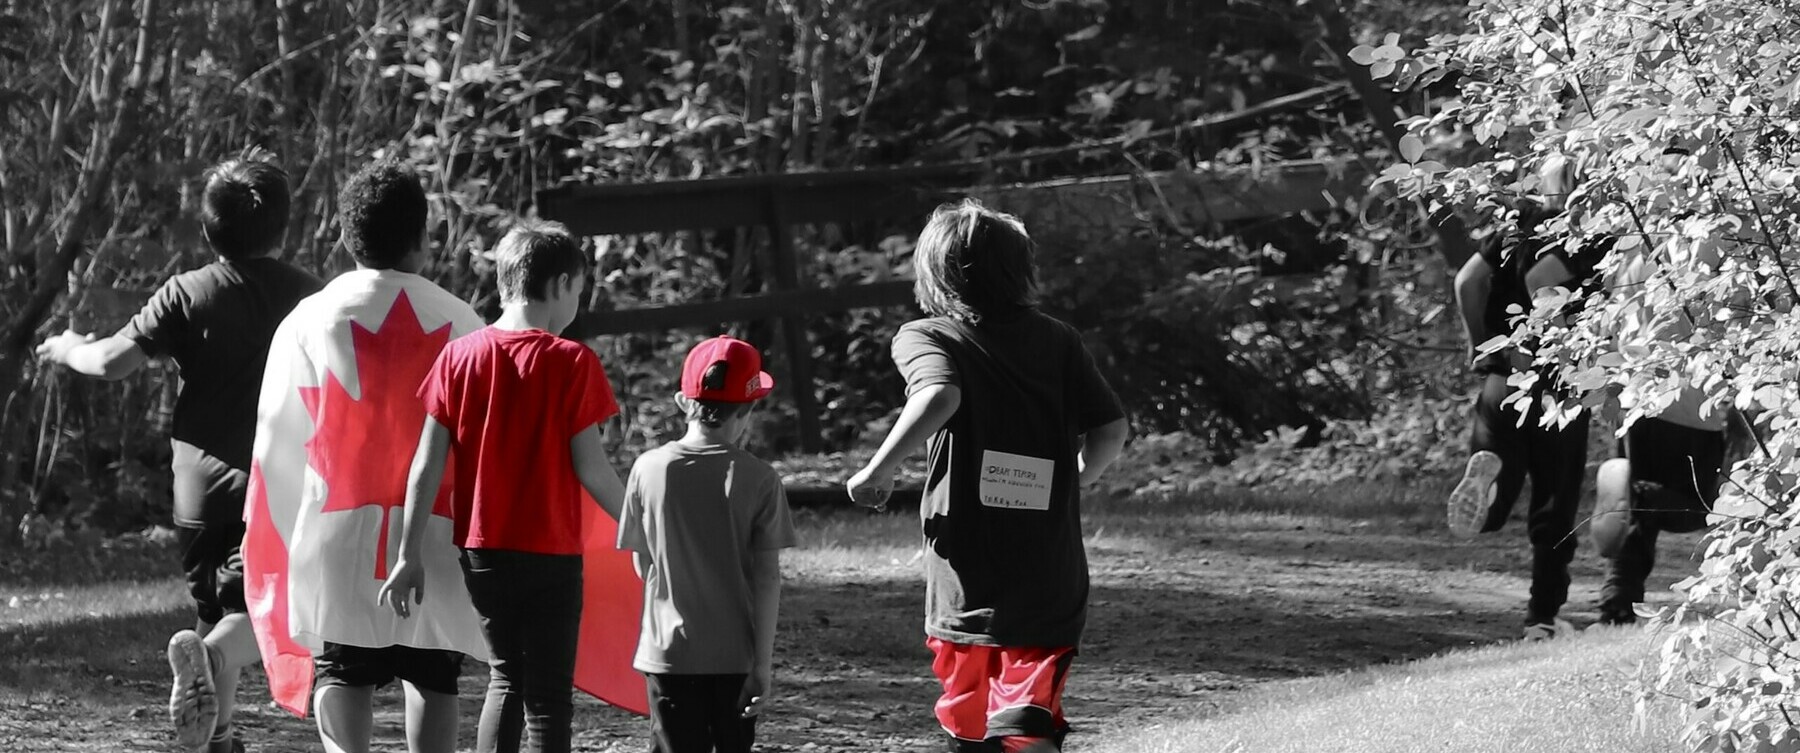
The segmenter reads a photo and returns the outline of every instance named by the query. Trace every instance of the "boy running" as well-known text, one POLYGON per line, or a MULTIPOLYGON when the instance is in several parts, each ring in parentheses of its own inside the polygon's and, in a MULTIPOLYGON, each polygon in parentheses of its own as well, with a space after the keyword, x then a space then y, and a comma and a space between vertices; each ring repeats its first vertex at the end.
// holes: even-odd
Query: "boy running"
POLYGON ((619 548, 633 551, 644 582, 644 608, 635 668, 647 676, 654 753, 750 753, 756 719, 769 693, 780 586, 779 551, 796 543, 781 478, 770 465, 739 447, 753 406, 774 388, 757 349, 744 341, 722 336, 698 344, 686 357, 676 402, 688 418, 685 436, 639 456, 630 473, 619 529, 619 548))
POLYGON ((209 172, 202 195, 201 225, 216 262, 169 279, 121 331, 106 339, 66 331, 37 347, 37 356, 88 376, 120 380, 155 358, 170 358, 179 366, 181 382, 172 422, 173 513, 189 590, 196 607, 196 628, 175 633, 167 652, 174 678, 169 710, 180 750, 232 751, 243 747, 230 733, 239 669, 257 661, 257 644, 245 614, 242 559, 243 517, 260 381, 273 332, 297 302, 320 289, 319 279, 275 257, 287 223, 290 196, 286 172, 253 149, 241 158, 224 161, 209 172))
POLYGON ((1088 574, 1080 524, 1080 486, 1095 481, 1120 452, 1130 432, 1122 407, 1074 328, 1039 311, 1032 242, 1018 219, 969 202, 937 209, 921 234, 914 255, 917 301, 929 317, 903 325, 892 343, 893 357, 907 383, 907 400, 897 423, 868 464, 847 481, 849 495, 861 505, 885 506, 899 462, 926 443, 930 465, 921 510, 925 541, 927 645, 934 654, 933 671, 944 687, 935 712, 955 751, 1057 751, 1068 728, 1062 712, 1063 687, 1086 620, 1088 574))
MULTIPOLYGON (((1677 399, 1658 413, 1636 419, 1616 446, 1615 456, 1602 464, 1596 478, 1596 505, 1590 532, 1607 566, 1598 609, 1601 624, 1629 624, 1636 621, 1635 604, 1644 601, 1644 585, 1654 565, 1657 538, 1661 532, 1686 533, 1703 529, 1717 499, 1725 465, 1727 407, 1709 403, 1703 390, 1684 385, 1677 399)), ((1643 323, 1637 334, 1666 342, 1683 342, 1694 336, 1694 325, 1682 318, 1643 323)), ((1671 261, 1716 270, 1723 257, 1716 244, 1703 244, 1691 251, 1671 247, 1671 261)), ((1627 290, 1647 283, 1654 265, 1644 255, 1622 265, 1611 285, 1627 290)), ((1679 180, 1691 152, 1682 146, 1669 146, 1658 158, 1662 180, 1679 180)))
MULTIPOLYGON (((1565 426, 1542 426, 1542 405, 1557 395, 1549 380, 1538 380, 1525 413, 1505 401, 1512 391, 1508 378, 1526 358, 1512 347, 1471 361, 1484 380, 1473 409, 1469 458, 1464 475, 1447 500, 1448 527, 1459 536, 1498 532, 1504 526, 1529 474, 1531 486, 1526 528, 1532 550, 1531 583, 1522 636, 1526 640, 1542 640, 1568 633, 1573 627, 1559 616, 1570 586, 1569 567, 1578 545, 1574 533, 1586 464, 1589 416, 1586 411, 1565 426)), ((1472 353, 1486 340, 1514 332, 1509 308, 1532 309, 1532 293, 1546 288, 1591 282, 1595 251, 1572 256, 1537 233, 1540 224, 1562 209, 1568 190, 1565 169, 1551 167, 1543 175, 1544 198, 1522 202, 1516 226, 1496 231, 1457 274, 1454 289, 1472 353)))
POLYGON ((426 195, 414 174, 396 161, 372 162, 348 180, 338 197, 342 244, 358 265, 297 306, 276 332, 263 384, 246 554, 256 621, 276 700, 303 713, 310 678, 320 738, 328 753, 367 753, 371 743, 374 690, 397 679, 405 686, 407 747, 414 753, 452 753, 457 737, 457 683, 464 653, 487 657, 478 619, 459 577, 448 509, 438 509, 422 550, 432 598, 405 621, 376 603, 391 551, 389 532, 400 522, 390 511, 404 501, 415 436, 411 432, 425 417, 416 389, 447 342, 484 326, 471 306, 419 275, 428 260, 426 195))
POLYGON ((433 503, 449 457, 454 454, 452 516, 464 577, 489 646, 490 681, 479 724, 476 751, 518 751, 522 732, 529 731, 528 751, 562 753, 570 750, 573 676, 583 597, 582 493, 584 489, 616 520, 625 490, 604 452, 599 425, 618 410, 600 361, 585 345, 556 336, 575 317, 585 283, 586 261, 576 240, 558 223, 523 221, 503 238, 494 252, 503 313, 494 324, 446 346, 418 390, 427 411, 408 483, 400 557, 379 596, 407 617, 427 589, 424 541, 433 503))

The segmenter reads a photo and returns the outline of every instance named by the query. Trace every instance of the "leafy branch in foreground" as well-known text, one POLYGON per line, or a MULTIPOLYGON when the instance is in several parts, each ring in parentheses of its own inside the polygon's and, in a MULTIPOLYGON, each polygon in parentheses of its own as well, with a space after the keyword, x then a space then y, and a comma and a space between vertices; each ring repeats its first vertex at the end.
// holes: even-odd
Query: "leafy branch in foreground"
POLYGON ((1534 379, 1558 379, 1573 392, 1547 420, 1585 410, 1616 410, 1625 424, 1681 404, 1700 404, 1702 413, 1729 411, 1754 425, 1758 449, 1731 468, 1698 575, 1679 584, 1686 602, 1658 617, 1666 630, 1657 677, 1645 695, 1673 694, 1690 700, 1685 739, 1697 751, 1800 751, 1800 695, 1791 679, 1800 672, 1799 615, 1789 597, 1800 566, 1800 509, 1793 497, 1800 470, 1800 331, 1792 316, 1800 254, 1792 242, 1800 226, 1800 18, 1786 4, 1769 0, 1596 0, 1473 0, 1467 33, 1432 38, 1419 50, 1403 50, 1395 36, 1352 55, 1401 87, 1447 86, 1451 94, 1431 114, 1409 120, 1402 158, 1378 179, 1441 210, 1486 215, 1496 224, 1511 221, 1525 199, 1544 198, 1540 175, 1559 167, 1577 177, 1566 211, 1542 229, 1574 253, 1605 254, 1598 268, 1610 283, 1593 292, 1558 291, 1536 302, 1513 339, 1535 355, 1534 379), (1432 158, 1469 139, 1483 147, 1465 165, 1432 158), (1562 315, 1578 297, 1583 305, 1575 317, 1562 315))

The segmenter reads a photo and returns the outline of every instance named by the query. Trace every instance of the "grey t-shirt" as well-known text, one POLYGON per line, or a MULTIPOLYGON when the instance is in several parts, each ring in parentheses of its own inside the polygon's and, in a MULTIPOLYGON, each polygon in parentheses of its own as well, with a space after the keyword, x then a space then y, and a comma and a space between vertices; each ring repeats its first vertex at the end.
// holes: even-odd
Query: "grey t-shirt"
POLYGON ((645 574, 645 604, 634 668, 652 674, 735 674, 751 672, 755 660, 753 599, 749 573, 756 552, 794 546, 796 538, 780 477, 769 464, 732 445, 691 445, 677 440, 642 454, 632 466, 619 524, 619 548, 647 554, 653 562, 645 574))

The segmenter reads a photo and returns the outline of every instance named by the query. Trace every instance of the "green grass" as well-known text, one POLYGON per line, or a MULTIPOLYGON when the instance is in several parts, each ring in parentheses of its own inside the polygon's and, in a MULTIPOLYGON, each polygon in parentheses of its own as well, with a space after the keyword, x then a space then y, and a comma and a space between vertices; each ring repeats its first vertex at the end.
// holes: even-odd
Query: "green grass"
POLYGON ((1265 686, 1222 715, 1169 723, 1089 749, 1093 753, 1266 753, 1330 751, 1334 753, 1397 753, 1453 751, 1460 753, 1678 753, 1676 714, 1655 707, 1641 726, 1633 721, 1634 685, 1639 661, 1650 655, 1650 638, 1640 630, 1597 629, 1563 640, 1529 644, 1517 643, 1452 653, 1419 661, 1265 686))

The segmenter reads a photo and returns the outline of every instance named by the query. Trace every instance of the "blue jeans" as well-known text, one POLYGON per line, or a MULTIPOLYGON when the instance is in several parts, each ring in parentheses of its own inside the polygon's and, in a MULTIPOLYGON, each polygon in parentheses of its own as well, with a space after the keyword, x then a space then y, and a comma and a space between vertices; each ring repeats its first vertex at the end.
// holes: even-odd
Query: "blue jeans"
POLYGON ((571 744, 572 687, 583 595, 583 561, 579 555, 549 555, 494 549, 465 549, 460 556, 466 583, 490 648, 490 679, 477 733, 476 753, 519 753, 522 735, 529 734, 523 750, 533 753, 567 753, 571 744))

